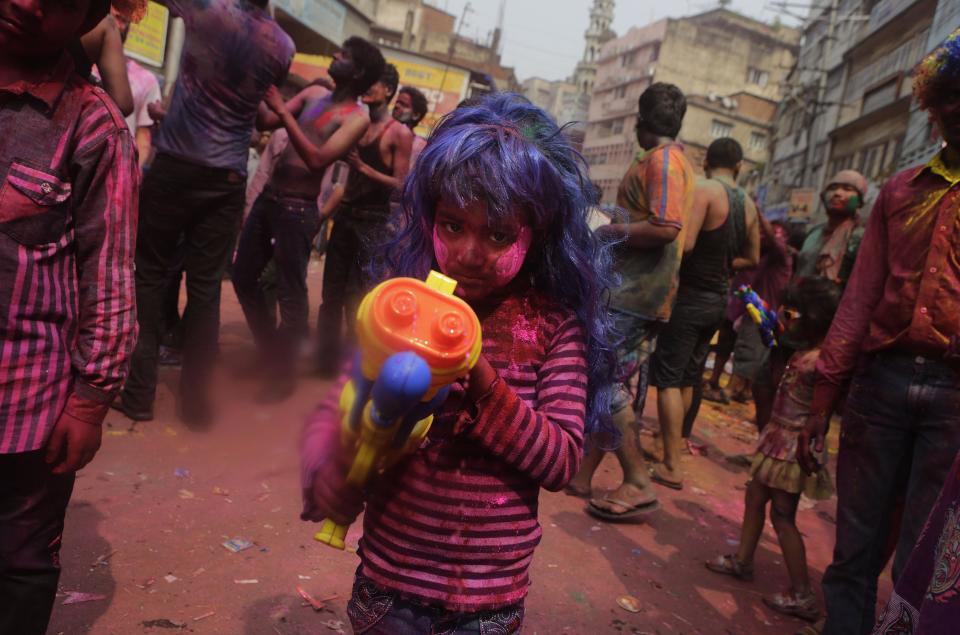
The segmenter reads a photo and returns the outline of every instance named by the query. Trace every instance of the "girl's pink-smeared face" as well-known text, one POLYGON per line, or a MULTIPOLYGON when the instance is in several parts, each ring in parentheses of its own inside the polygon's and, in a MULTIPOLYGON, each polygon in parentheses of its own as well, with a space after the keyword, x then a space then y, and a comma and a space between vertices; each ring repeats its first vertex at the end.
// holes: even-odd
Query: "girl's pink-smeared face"
POLYGON ((456 294, 468 301, 479 301, 506 287, 520 271, 532 241, 532 229, 522 221, 519 213, 508 219, 492 224, 487 214, 487 207, 483 202, 475 201, 463 208, 441 200, 436 210, 433 234, 434 252, 441 271, 458 282, 456 294))

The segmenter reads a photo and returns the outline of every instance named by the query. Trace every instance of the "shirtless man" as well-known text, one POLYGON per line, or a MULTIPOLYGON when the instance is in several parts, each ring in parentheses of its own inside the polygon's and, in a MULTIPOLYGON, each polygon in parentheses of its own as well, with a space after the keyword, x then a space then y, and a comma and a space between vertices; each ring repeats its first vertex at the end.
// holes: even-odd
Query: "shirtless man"
POLYGON ((258 347, 268 379, 259 397, 264 402, 280 401, 290 395, 295 387, 295 372, 298 347, 307 330, 308 304, 306 273, 313 240, 320 226, 320 215, 317 202, 326 168, 351 150, 370 126, 370 119, 357 101, 379 78, 384 68, 383 56, 375 46, 359 38, 349 38, 328 69, 336 85, 332 93, 320 86, 310 86, 285 104, 276 88, 267 92, 264 101, 270 112, 261 106, 257 124, 261 129, 285 126, 290 142, 277 161, 274 171, 253 206, 243 228, 235 259, 232 279, 239 300, 258 347), (280 325, 276 325, 258 279, 271 259, 276 262, 280 325))
POLYGON ((704 167, 707 178, 696 183, 693 206, 687 220, 683 259, 680 267, 677 300, 669 321, 661 333, 651 360, 651 385, 658 388, 657 402, 664 449, 663 463, 654 467, 651 478, 654 482, 675 489, 683 487, 680 466, 681 431, 685 415, 690 408, 694 387, 702 382, 703 361, 709 351, 710 341, 722 322, 734 271, 757 266, 760 258, 760 235, 757 210, 752 200, 736 183, 743 155, 741 146, 734 139, 724 138, 713 142, 708 149, 704 167))
POLYGON ((384 241, 389 217, 391 196, 401 185, 409 169, 413 132, 391 116, 389 106, 397 89, 399 76, 396 68, 388 63, 379 79, 362 98, 369 108, 370 125, 356 149, 347 154, 350 171, 341 204, 336 212, 333 228, 327 250, 323 280, 323 299, 318 320, 319 350, 319 368, 322 375, 334 375, 340 368, 343 313, 347 311, 348 327, 352 327, 352 319, 367 281, 366 273, 377 245, 384 241))

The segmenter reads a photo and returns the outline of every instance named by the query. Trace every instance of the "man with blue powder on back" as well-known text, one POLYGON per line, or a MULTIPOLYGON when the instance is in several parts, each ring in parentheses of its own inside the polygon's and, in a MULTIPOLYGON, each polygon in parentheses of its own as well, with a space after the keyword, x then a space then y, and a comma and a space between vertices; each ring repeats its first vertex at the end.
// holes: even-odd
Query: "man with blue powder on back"
POLYGON ((184 345, 181 379, 181 417, 190 426, 205 427, 213 416, 206 391, 217 350, 221 284, 242 218, 249 142, 261 101, 269 86, 278 85, 285 79, 295 50, 292 40, 267 13, 267 0, 164 0, 172 13, 184 19, 187 31, 177 84, 169 111, 156 140, 157 155, 142 188, 136 263, 136 285, 140 335, 124 390, 115 406, 133 420, 152 420, 156 387, 161 305, 168 270, 175 264, 178 237, 185 236, 184 268, 186 272, 188 309, 184 316, 184 345))

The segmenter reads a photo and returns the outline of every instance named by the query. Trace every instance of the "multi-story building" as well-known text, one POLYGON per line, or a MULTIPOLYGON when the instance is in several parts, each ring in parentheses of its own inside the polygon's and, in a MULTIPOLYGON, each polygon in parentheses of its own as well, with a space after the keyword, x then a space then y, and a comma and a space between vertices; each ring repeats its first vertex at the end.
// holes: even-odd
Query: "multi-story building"
MULTIPOLYGON (((847 167, 861 171, 875 187, 899 168, 927 159, 940 144, 932 137, 928 120, 912 100, 910 72, 920 59, 960 23, 960 0, 831 0, 814 8, 803 27, 803 44, 796 64, 787 80, 787 89, 776 118, 772 157, 764 177, 768 205, 786 204, 794 190, 819 190, 832 172, 847 167)), ((868 210, 877 189, 873 186, 867 196, 868 210)))
POLYGON ((610 41, 601 48, 590 107, 583 152, 590 166, 591 179, 602 189, 602 202, 614 202, 619 182, 638 150, 634 129, 638 97, 653 82, 668 82, 677 85, 688 97, 688 110, 680 137, 694 165, 699 169, 705 149, 716 137, 738 138, 745 151, 746 174, 757 180, 759 167, 768 160, 773 118, 781 95, 781 86, 794 62, 799 42, 799 31, 783 26, 769 25, 720 7, 698 15, 676 19, 665 19, 643 27, 634 27, 623 36, 610 41))
MULTIPOLYGON (((943 141, 937 137, 927 114, 919 109, 914 100, 911 105, 910 117, 899 160, 899 168, 905 168, 926 161, 938 150, 943 141)), ((933 50, 955 29, 960 25, 960 0, 939 0, 935 14, 931 23, 925 53, 933 50)))
POLYGON ((896 170, 908 124, 912 99, 910 72, 926 51, 930 26, 937 4, 936 0, 919 0, 915 2, 902 2, 889 13, 881 13, 885 3, 879 3, 874 7, 857 40, 844 54, 844 83, 836 127, 828 135, 830 148, 827 175, 845 167, 857 169, 874 185, 879 185, 896 170))
POLYGON ((361 0, 368 5, 375 22, 370 28, 370 37, 375 43, 410 52, 471 69, 475 76, 472 81, 479 93, 494 87, 500 90, 518 90, 519 86, 512 67, 502 66, 500 53, 502 32, 502 25, 498 25, 490 34, 486 41, 477 41, 460 34, 456 16, 421 0, 361 0))

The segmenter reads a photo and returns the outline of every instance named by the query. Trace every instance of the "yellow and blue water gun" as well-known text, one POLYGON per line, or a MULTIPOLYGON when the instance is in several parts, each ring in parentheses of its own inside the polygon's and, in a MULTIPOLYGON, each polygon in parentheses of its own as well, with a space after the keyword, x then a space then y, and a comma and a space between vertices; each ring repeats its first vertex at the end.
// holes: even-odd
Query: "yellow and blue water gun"
MULTIPOLYGON (((358 350, 351 378, 340 395, 341 441, 353 458, 347 477, 348 484, 362 488, 371 476, 391 466, 420 447, 430 428, 434 414, 446 400, 450 384, 470 371, 479 359, 482 344, 480 322, 473 310, 462 300, 454 296, 456 281, 432 270, 425 282, 411 278, 395 278, 383 282, 366 295, 359 308, 357 318, 358 350)), ((314 539, 342 550, 348 526, 335 524, 330 518, 324 520, 314 539)))
POLYGON ((745 303, 746 310, 760 331, 762 340, 767 347, 772 348, 777 347, 777 337, 783 329, 779 322, 777 312, 771 309, 765 301, 757 295, 750 285, 741 285, 734 294, 745 303))

